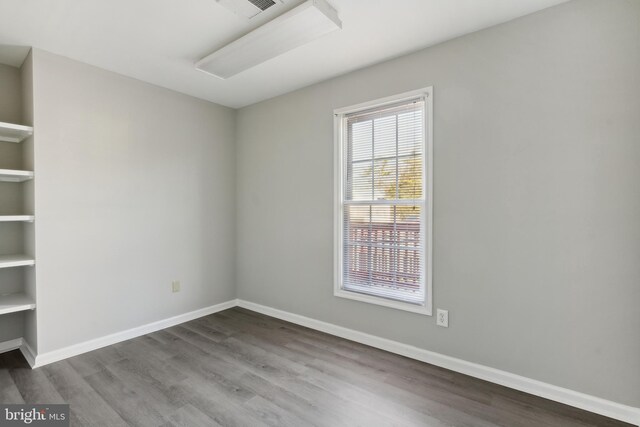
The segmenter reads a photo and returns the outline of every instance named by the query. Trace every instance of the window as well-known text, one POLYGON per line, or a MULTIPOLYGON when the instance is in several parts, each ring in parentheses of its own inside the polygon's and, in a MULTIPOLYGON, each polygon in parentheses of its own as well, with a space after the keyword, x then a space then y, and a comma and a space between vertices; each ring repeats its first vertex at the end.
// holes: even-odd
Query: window
POLYGON ((335 111, 336 137, 335 281, 334 295, 425 314, 431 315, 432 159, 431 126, 432 87, 335 111))

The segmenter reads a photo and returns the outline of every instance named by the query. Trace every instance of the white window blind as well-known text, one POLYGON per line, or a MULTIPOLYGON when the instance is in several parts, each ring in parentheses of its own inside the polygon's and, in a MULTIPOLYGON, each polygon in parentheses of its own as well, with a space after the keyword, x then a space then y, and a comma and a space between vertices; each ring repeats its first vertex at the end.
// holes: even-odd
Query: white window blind
POLYGON ((376 107, 341 114, 341 196, 339 213, 342 217, 340 234, 341 271, 340 290, 416 305, 425 305, 427 296, 426 281, 427 255, 426 234, 427 210, 426 158, 425 99, 424 95, 376 107))

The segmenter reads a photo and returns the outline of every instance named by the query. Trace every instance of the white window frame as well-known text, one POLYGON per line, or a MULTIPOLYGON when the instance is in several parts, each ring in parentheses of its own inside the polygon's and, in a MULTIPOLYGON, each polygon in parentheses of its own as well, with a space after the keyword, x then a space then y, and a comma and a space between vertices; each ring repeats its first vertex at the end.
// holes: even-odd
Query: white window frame
POLYGON ((431 316, 432 312, 432 280, 433 262, 432 257, 433 235, 433 86, 334 110, 334 264, 334 296, 431 316), (343 129, 344 115, 409 100, 419 98, 424 98, 424 148, 425 158, 424 162, 425 168, 423 178, 424 187, 425 207, 423 214, 423 237, 425 244, 425 301, 423 305, 419 305, 356 292, 343 289, 343 218, 344 208, 343 203, 344 181, 346 173, 346 166, 343 157, 347 129, 343 129))

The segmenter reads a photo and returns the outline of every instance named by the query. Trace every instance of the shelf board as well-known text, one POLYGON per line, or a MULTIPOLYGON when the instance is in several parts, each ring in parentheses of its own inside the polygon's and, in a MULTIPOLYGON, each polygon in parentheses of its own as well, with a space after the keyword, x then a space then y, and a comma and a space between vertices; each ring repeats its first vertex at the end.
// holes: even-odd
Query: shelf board
POLYGON ((9 182, 21 182, 33 179, 34 173, 30 171, 4 169, 0 169, 0 181, 9 182))
POLYGON ((0 222, 33 222, 35 218, 34 215, 0 215, 0 222))
POLYGON ((23 293, 15 293, 11 294, 6 294, 0 295, 0 315, 22 311, 35 309, 36 305, 32 298, 27 295, 23 293))
POLYGON ((25 266, 31 266, 35 264, 35 260, 31 257, 24 255, 0 255, 0 268, 7 268, 25 266))
POLYGON ((33 134, 33 128, 29 126, 26 126, 2 122, 0 122, 0 141, 18 143, 22 142, 26 138, 33 134))

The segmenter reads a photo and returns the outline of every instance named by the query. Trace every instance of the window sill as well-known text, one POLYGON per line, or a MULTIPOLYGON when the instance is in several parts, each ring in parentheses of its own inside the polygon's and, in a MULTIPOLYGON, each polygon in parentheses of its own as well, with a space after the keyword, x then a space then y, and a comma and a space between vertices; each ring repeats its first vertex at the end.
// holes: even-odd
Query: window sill
POLYGON ((418 305, 391 300, 375 296, 362 294, 341 289, 334 289, 334 296, 382 306, 410 312, 430 316, 432 315, 432 309, 431 304, 427 303, 426 305, 418 305))

